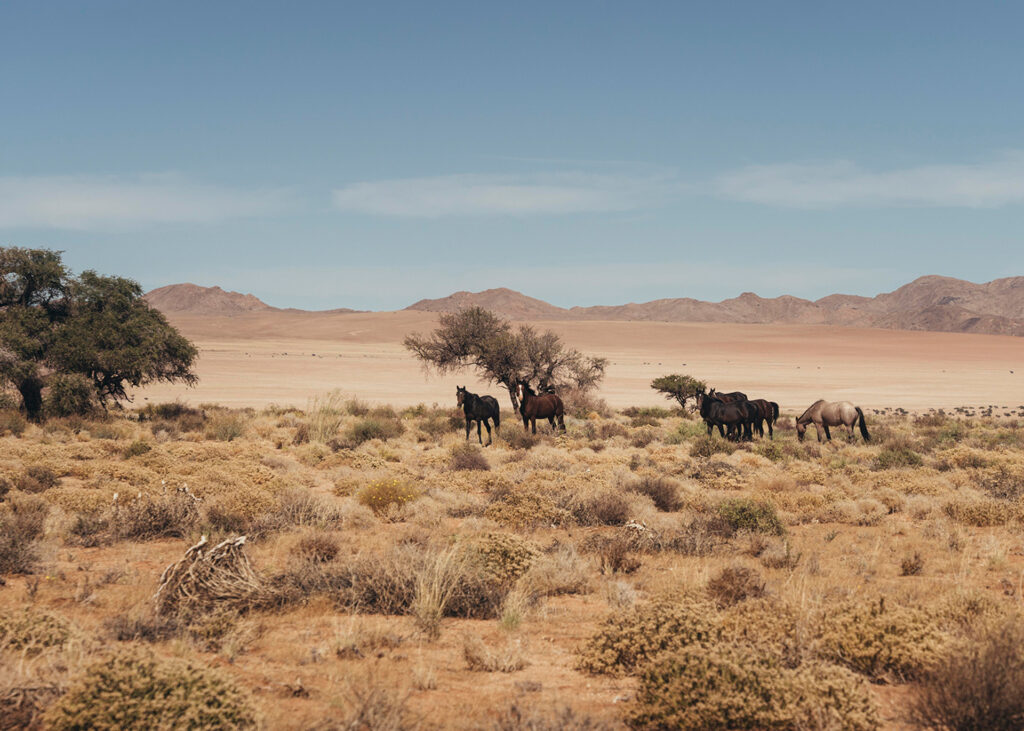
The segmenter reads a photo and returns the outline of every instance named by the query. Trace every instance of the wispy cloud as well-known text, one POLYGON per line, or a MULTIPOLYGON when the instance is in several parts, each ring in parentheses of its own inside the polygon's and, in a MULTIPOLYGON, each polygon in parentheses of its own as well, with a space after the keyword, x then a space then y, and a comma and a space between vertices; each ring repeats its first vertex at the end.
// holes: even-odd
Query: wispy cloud
POLYGON ((0 228, 51 228, 89 230, 136 226, 157 223, 199 223, 280 213, 290 206, 290 194, 280 190, 244 190, 201 183, 176 174, 149 174, 132 176, 79 176, 75 175, 0 177, 0 228))
POLYGON ((845 206, 915 206, 988 208, 1024 203, 1024 153, 1018 151, 1007 154, 997 159, 976 164, 939 164, 880 171, 867 170, 851 162, 839 161, 811 164, 781 164, 750 166, 721 175, 714 182, 714 189, 720 197, 769 205, 799 208, 831 208, 845 206))
POLYGON ((333 192, 334 205, 341 210, 376 215, 412 217, 437 217, 493 215, 541 215, 625 211, 656 205, 677 185, 668 175, 598 174, 578 172, 563 172, 526 175, 465 174, 352 183, 333 192))

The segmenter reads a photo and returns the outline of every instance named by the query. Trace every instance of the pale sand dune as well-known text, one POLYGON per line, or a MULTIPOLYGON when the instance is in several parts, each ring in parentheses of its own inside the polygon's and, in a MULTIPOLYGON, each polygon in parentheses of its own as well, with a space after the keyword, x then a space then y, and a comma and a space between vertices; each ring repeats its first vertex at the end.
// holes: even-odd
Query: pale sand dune
MULTIPOLYGON (((849 399, 869 408, 902 407, 910 410, 967 405, 1024 405, 1024 337, 844 328, 822 326, 685 323, 544 321, 536 326, 553 329, 575 348, 609 358, 610 365, 599 395, 613 406, 666 404, 648 385, 655 376, 675 372, 689 373, 725 390, 743 389, 752 397, 770 397, 791 412, 801 409, 818 398, 849 399)), ((141 390, 136 403, 181 399, 190 403, 215 402, 233 406, 305 405, 311 396, 337 388, 371 402, 407 405, 418 403, 453 405, 455 383, 496 394, 507 409, 507 395, 464 374, 442 377, 427 374, 401 346, 401 339, 411 331, 428 331, 437 321, 434 313, 402 311, 390 313, 319 313, 277 312, 215 318, 190 315, 171 316, 171 320, 201 348, 196 389, 163 385, 141 390)))

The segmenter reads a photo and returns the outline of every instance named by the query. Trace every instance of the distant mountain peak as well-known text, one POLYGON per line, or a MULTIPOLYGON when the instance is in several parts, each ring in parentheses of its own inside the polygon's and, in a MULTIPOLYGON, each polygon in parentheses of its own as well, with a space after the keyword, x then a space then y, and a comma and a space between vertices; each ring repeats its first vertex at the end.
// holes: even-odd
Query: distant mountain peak
POLYGON ((178 313, 199 314, 213 316, 229 316, 254 312, 265 312, 277 310, 253 295, 224 290, 218 286, 206 287, 188 283, 181 283, 154 289, 145 295, 148 302, 154 307, 164 313, 178 313))

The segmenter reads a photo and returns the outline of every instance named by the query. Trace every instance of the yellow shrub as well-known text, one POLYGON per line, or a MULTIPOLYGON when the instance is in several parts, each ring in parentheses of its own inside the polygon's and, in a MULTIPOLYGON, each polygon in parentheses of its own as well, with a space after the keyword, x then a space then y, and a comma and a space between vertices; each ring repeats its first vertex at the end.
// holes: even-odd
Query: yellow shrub
POLYGON ((358 493, 357 500, 363 505, 369 508, 378 516, 386 514, 393 507, 400 507, 419 498, 422 494, 420 490, 406 481, 396 477, 377 479, 370 483, 358 493))

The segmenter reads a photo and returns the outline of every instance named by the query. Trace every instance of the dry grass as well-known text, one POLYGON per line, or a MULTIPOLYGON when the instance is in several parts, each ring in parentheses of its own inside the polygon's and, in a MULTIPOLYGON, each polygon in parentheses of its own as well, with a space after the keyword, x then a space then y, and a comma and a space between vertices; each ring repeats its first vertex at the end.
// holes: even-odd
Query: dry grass
POLYGON ((444 407, 395 410, 328 394, 307 409, 234 410, 158 403, 132 418, 62 419, 0 431, 0 658, 0 715, 37 725, 82 669, 105 659, 111 643, 220 668, 273 728, 408 728, 427 722, 476 728, 712 727, 721 715, 751 726, 874 728, 899 723, 903 699, 918 698, 917 714, 947 728, 997 727, 1014 714, 1017 654, 987 629, 1011 618, 1024 590, 1019 542, 1024 512, 1024 445, 1009 420, 985 416, 871 414, 875 442, 798 443, 791 429, 778 428, 773 442, 728 443, 673 411, 569 418, 567 435, 527 436, 514 420, 487 451, 466 442, 444 407), (739 686, 719 681, 738 662, 745 674, 739 686), (881 684, 901 684, 896 705, 881 684), (979 697, 998 698, 986 713, 979 697))

